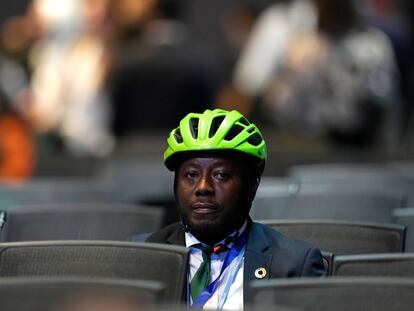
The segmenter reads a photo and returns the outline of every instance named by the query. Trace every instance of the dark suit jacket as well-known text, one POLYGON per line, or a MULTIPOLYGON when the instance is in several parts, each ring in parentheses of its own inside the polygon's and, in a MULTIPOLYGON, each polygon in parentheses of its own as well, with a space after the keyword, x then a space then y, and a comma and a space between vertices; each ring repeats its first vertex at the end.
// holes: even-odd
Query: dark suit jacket
MULTIPOLYGON (((248 228, 249 232, 245 255, 244 266, 244 297, 245 303, 251 301, 251 294, 247 285, 251 281, 257 279, 254 272, 259 268, 264 268, 267 272, 266 276, 262 279, 275 278, 317 276, 321 276, 325 274, 324 266, 321 253, 317 248, 304 241, 290 239, 279 232, 262 224, 251 222, 248 228)), ((152 234, 146 240, 147 242, 172 244, 185 246, 185 235, 180 223, 175 223, 164 228, 159 231, 152 234)), ((132 237, 132 241, 137 240, 132 237)))

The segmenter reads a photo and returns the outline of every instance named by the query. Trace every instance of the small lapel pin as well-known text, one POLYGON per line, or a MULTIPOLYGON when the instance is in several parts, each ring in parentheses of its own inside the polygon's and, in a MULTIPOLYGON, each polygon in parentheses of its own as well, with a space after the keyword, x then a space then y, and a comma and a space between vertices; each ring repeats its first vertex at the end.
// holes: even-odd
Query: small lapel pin
POLYGON ((261 267, 255 270, 255 276, 257 279, 261 279, 265 278, 265 277, 267 274, 267 272, 265 268, 263 267, 261 267))

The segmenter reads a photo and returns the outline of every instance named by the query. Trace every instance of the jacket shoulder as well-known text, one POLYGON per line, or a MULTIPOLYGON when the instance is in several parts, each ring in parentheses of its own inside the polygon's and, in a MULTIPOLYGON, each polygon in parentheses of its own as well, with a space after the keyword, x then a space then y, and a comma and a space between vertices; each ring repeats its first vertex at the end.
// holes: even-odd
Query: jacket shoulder
POLYGON ((145 242, 160 243, 179 244, 183 244, 184 240, 184 232, 182 229, 182 224, 177 222, 169 225, 149 235, 145 241, 145 242))

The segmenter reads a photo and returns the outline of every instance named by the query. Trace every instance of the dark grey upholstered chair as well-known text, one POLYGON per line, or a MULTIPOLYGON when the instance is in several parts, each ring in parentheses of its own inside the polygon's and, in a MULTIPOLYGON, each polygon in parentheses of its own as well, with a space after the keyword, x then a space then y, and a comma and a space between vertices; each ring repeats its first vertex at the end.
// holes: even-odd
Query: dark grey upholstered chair
POLYGON ((406 242, 405 251, 408 252, 414 252, 414 209, 413 207, 409 207, 407 208, 395 209, 393 212, 393 222, 404 226, 407 228, 406 238, 406 242))
POLYGON ((100 180, 114 192, 118 200, 122 202, 138 202, 160 197, 165 198, 173 198, 173 180, 174 176, 164 165, 161 159, 157 157, 140 157, 131 159, 116 159, 109 161, 107 165, 97 174, 96 179, 100 180))
POLYGON ((332 275, 339 276, 382 276, 405 277, 414 277, 414 253, 394 253, 392 254, 375 254, 353 255, 335 256, 334 261, 332 275))
POLYGON ((414 303, 414 280, 405 278, 396 278, 366 277, 362 278, 354 277, 337 277, 333 278, 310 278, 258 280, 251 283, 251 288, 253 292, 253 298, 255 307, 251 310, 257 310, 259 306, 267 306, 267 310, 278 310, 278 306, 287 310, 333 310, 337 311, 348 310, 380 311, 384 310, 411 310, 414 303))
POLYGON ((102 182, 85 178, 37 178, 23 183, 0 183, 0 209, 7 209, 10 205, 31 204, 64 203, 115 203, 120 201, 110 187, 102 182))
POLYGON ((21 277, 17 278, 4 278, 0 279, 0 310, 27 311, 53 311, 86 310, 96 310, 105 306, 106 310, 110 309, 115 310, 141 310, 147 307, 157 306, 163 298, 164 287, 161 283, 145 280, 129 280, 92 278, 68 278, 21 277))
MULTIPOLYGON (((120 202, 149 205, 152 206, 162 206, 166 211, 166 215, 164 225, 166 225, 177 221, 179 217, 176 211, 173 190, 173 183, 174 175, 165 167, 161 158, 146 155, 132 158, 116 158, 109 161, 98 173, 95 178, 109 187, 115 195, 116 199, 120 202)), ((143 141, 136 137, 126 145, 131 146, 151 145, 154 143, 148 141, 148 138, 143 141)), ((160 149, 156 141, 155 148, 160 149)))
POLYGON ((263 177, 261 181, 251 208, 250 215, 254 220, 261 219, 276 219, 285 217, 291 202, 299 190, 299 185, 293 180, 288 178, 270 177, 263 177))
POLYGON ((184 247, 159 244, 106 241, 43 241, 39 242, 28 242, 0 243, 0 277, 37 276, 69 276, 102 277, 128 279, 146 279, 164 283, 166 287, 166 299, 171 302, 178 302, 182 295, 185 287, 189 250, 184 247))
POLYGON ((308 241, 323 250, 338 255, 397 252, 403 252, 405 239, 405 227, 401 225, 373 223, 367 222, 337 221, 319 220, 264 220, 262 222, 279 231, 291 237, 308 241))
POLYGON ((287 174, 290 178, 294 178, 304 185, 310 185, 334 189, 340 187, 349 187, 388 192, 391 191, 403 192, 407 195, 410 202, 413 202, 414 184, 414 176, 412 169, 413 165, 394 162, 387 162, 385 163, 341 163, 321 164, 299 165, 293 166, 289 169, 287 174))
POLYGON ((126 241, 132 235, 141 233, 152 232, 160 229, 163 223, 165 211, 161 208, 130 205, 100 204, 51 204, 47 205, 28 205, 12 207, 8 213, 6 223, 1 233, 1 241, 25 241, 48 240, 115 240, 126 241))
POLYGON ((302 182, 310 183, 325 182, 352 181, 356 182, 365 181, 369 183, 366 186, 376 189, 383 188, 394 185, 394 187, 406 187, 413 186, 414 179, 408 177, 401 173, 391 165, 384 163, 323 163, 321 164, 309 164, 292 166, 287 172, 287 176, 298 180, 302 182))
POLYGON ((313 218, 347 220, 373 221, 380 222, 391 222, 393 209, 406 206, 408 194, 406 192, 397 190, 373 189, 365 187, 366 182, 362 185, 358 184, 354 181, 340 182, 329 182, 324 184, 318 183, 301 183, 291 178, 272 178, 268 177, 263 179, 258 189, 255 199, 252 204, 251 215, 253 219, 286 219, 301 218, 306 219, 313 218))
POLYGON ((392 209, 405 207, 406 201, 405 195, 398 193, 381 191, 370 191, 363 189, 338 189, 334 190, 318 189, 314 188, 310 189, 306 189, 302 187, 298 194, 294 197, 289 207, 285 218, 292 219, 321 219, 342 220, 365 221, 388 223, 392 221, 392 209))

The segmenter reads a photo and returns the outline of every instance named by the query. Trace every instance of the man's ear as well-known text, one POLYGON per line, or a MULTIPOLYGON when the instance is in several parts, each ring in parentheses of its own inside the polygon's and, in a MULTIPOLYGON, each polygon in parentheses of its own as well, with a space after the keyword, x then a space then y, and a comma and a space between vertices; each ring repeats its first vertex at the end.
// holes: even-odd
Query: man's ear
POLYGON ((176 200, 177 192, 178 176, 178 171, 177 169, 174 173, 174 177, 173 188, 174 197, 176 200))
POLYGON ((257 190, 260 183, 261 178, 259 177, 253 177, 250 179, 249 188, 249 198, 251 203, 254 199, 256 195, 257 190))

